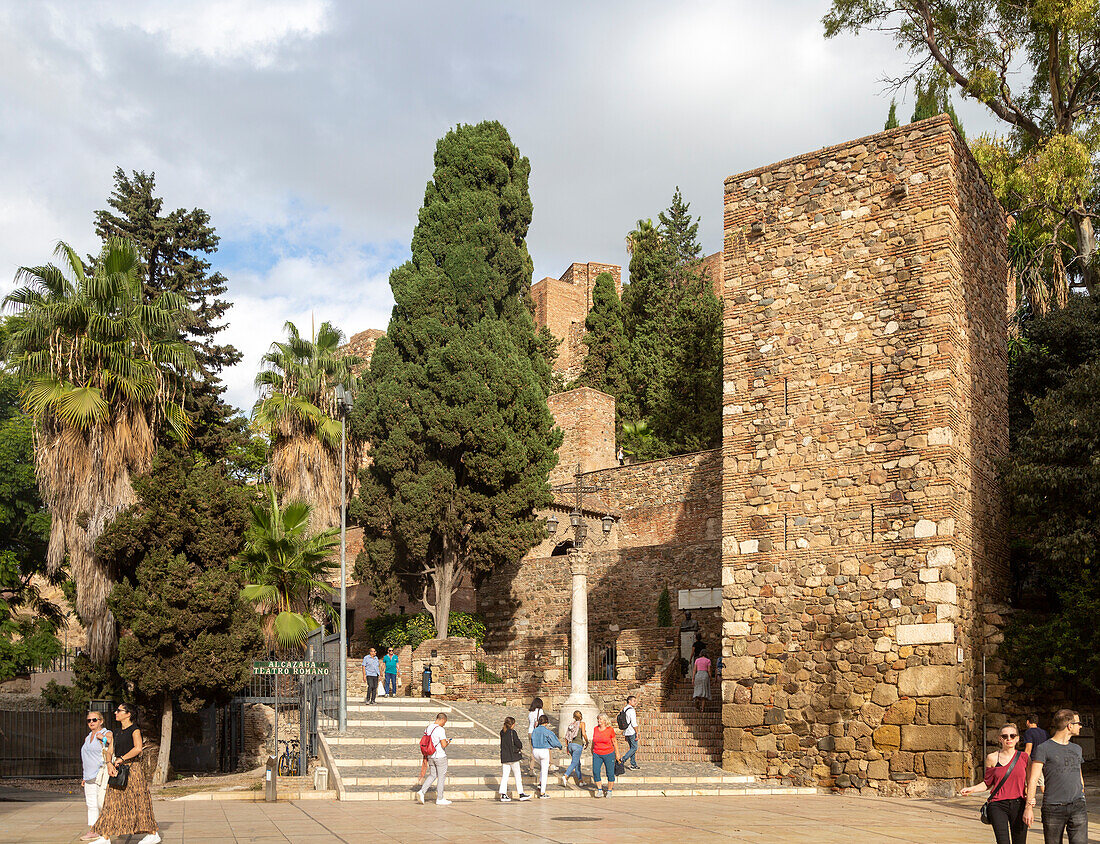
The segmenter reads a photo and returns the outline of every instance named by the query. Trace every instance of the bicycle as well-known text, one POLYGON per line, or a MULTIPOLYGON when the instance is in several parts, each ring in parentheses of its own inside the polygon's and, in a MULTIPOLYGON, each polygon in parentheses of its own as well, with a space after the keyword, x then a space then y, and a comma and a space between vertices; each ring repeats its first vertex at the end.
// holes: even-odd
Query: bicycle
POLYGON ((299 758, 300 742, 297 740, 279 740, 278 744, 283 746, 283 750, 278 759, 278 774, 281 776, 300 776, 299 758))

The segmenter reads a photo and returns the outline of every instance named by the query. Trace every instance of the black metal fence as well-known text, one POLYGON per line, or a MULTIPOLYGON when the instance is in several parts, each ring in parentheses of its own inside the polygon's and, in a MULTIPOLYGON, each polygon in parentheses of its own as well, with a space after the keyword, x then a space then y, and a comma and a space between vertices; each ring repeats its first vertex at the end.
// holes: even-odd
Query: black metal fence
POLYGON ((82 744, 88 733, 84 712, 0 710, 0 777, 57 778, 79 778, 82 773, 80 754, 82 744))

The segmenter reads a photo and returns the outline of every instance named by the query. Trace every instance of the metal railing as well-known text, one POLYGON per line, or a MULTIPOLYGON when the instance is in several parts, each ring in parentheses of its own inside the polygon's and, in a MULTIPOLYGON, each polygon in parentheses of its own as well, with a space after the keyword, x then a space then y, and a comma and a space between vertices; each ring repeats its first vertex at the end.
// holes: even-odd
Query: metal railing
POLYGON ((67 778, 78 778, 82 775, 81 746, 88 733, 84 712, 0 710, 0 777, 67 778))
POLYGON ((72 670, 75 659, 78 654, 78 649, 65 649, 56 657, 49 661, 30 668, 28 672, 32 674, 41 673, 51 673, 72 670))

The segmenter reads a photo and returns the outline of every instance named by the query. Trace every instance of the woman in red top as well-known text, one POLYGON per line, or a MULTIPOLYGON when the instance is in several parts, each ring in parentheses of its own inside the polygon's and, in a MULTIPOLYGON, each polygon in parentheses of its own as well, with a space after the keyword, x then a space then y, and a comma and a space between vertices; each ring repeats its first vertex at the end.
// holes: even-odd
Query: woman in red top
POLYGON ((984 782, 962 789, 959 794, 965 795, 996 791, 989 806, 988 813, 997 844, 1025 844, 1028 828, 1022 817, 1025 805, 1026 773, 1030 759, 1028 754, 1018 750, 1019 732, 1016 723, 1007 723, 1001 729, 999 738, 1001 745, 1000 749, 986 757, 984 782), (1014 758, 1017 762, 1009 774, 1008 772, 1014 758), (1004 780, 1003 786, 996 787, 1004 780))
POLYGON ((596 788, 594 796, 598 798, 606 795, 601 789, 600 768, 605 768, 608 781, 606 796, 611 796, 615 780, 615 762, 619 759, 616 751, 615 738, 616 734, 607 715, 601 712, 597 717, 597 726, 593 729, 592 740, 594 781, 596 788))

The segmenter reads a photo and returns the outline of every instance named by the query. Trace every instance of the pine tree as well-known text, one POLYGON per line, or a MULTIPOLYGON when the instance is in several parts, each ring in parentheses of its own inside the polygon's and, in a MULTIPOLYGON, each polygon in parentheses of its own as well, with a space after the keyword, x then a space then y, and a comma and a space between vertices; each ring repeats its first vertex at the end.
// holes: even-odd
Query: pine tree
POLYGON ((616 398, 616 419, 617 429, 621 429, 622 420, 634 418, 633 404, 628 385, 629 357, 629 347, 623 325, 621 304, 613 278, 609 273, 602 273, 597 276, 593 290, 593 305, 586 318, 585 324, 586 330, 583 340, 587 348, 583 370, 578 383, 606 392, 616 398))
POLYGON ((464 575, 476 576, 517 560, 546 534, 533 512, 552 501, 547 480, 561 437, 545 404, 551 380, 543 343, 538 340, 527 300, 533 266, 524 241, 533 211, 528 191, 530 166, 498 122, 458 126, 437 143, 434 171, 412 239, 412 259, 390 274, 395 303, 388 331, 375 348, 369 382, 351 416, 356 435, 370 444, 371 464, 363 470, 357 507, 365 531, 363 565, 385 576, 397 575, 410 589, 419 584, 424 605, 433 613, 439 638, 447 637, 451 597, 464 575))
POLYGON ((698 218, 693 218, 690 212, 690 204, 683 201, 679 186, 677 186, 669 208, 659 213, 659 228, 662 244, 669 257, 669 261, 673 267, 678 268, 695 264, 702 258, 702 250, 698 240, 698 218))
POLYGON ((884 127, 884 130, 889 130, 897 128, 901 125, 897 116, 897 107, 896 100, 892 98, 887 120, 884 127))
POLYGON ((210 273, 210 263, 204 256, 216 253, 219 239, 204 209, 177 209, 165 214, 163 199, 155 195, 155 174, 136 171, 129 178, 121 168, 116 168, 113 191, 107 201, 109 209, 95 212, 95 231, 100 238, 115 236, 127 238, 137 246, 144 267, 143 285, 147 301, 168 290, 185 297, 189 312, 183 328, 185 340, 194 351, 199 374, 191 379, 184 406, 193 423, 191 447, 213 459, 230 448, 242 448, 247 439, 247 421, 221 399, 225 389, 220 377, 221 370, 242 360, 240 352, 230 345, 217 344, 216 337, 227 326, 222 322, 232 303, 220 297, 227 291, 227 279, 220 273, 210 273))
POLYGON ((914 122, 947 113, 961 137, 966 138, 964 130, 951 102, 947 87, 947 83, 938 77, 932 77, 923 81, 918 79, 916 84, 914 110, 910 122, 914 122))
POLYGON ((263 641, 258 618, 241 596, 242 579, 232 560, 241 547, 248 516, 249 489, 230 483, 222 472, 201 458, 177 448, 161 448, 151 474, 135 482, 138 504, 113 522, 97 544, 97 559, 125 575, 110 593, 109 605, 124 632, 118 644, 118 670, 133 685, 142 700, 161 712, 161 742, 154 782, 165 782, 171 749, 174 705, 191 713, 210 703, 227 700, 249 680, 252 660, 261 654, 263 641))

